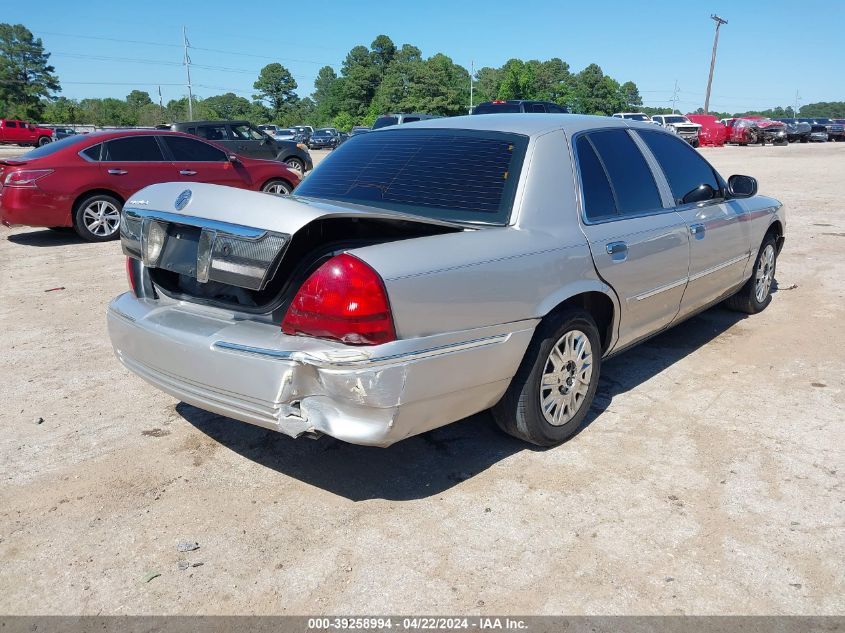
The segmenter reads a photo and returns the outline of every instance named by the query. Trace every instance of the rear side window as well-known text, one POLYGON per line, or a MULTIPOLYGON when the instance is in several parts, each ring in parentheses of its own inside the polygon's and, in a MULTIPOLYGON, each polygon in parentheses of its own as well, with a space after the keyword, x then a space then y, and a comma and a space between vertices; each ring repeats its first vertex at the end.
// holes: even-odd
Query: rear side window
POLYGON ((528 107, 525 111, 529 111, 533 113, 546 113, 546 108, 543 104, 539 103, 530 104, 530 111, 528 107))
POLYGON ((131 136, 125 138, 108 141, 106 144, 106 153, 105 160, 110 161, 148 162, 163 161, 164 159, 160 148, 154 136, 131 136))
POLYGON ((576 146, 585 214, 588 221, 599 221, 616 217, 617 213, 612 191, 605 171, 586 135, 582 135, 576 142, 576 146))
POLYGON ((84 150, 80 153, 87 158, 93 161, 99 161, 101 156, 102 144, 97 144, 84 150))
POLYGON ((393 130, 354 136, 335 151, 297 188, 297 195, 357 203, 435 218, 458 221, 505 224, 509 218, 528 140, 524 135, 460 130, 418 130, 399 127, 393 130))
POLYGON ((17 123, 13 121, 7 121, 6 123, 6 127, 9 128, 17 128, 17 123))
POLYGON ((418 121, 421 119, 418 117, 404 117, 402 123, 409 123, 418 121))
POLYGON ((660 196, 651 171, 642 154, 626 130, 619 129, 590 132, 588 136, 605 170, 613 191, 617 210, 620 215, 629 215, 638 214, 662 208, 660 196))
POLYGON ((198 126, 196 132, 197 136, 214 141, 220 141, 227 140, 226 125, 216 125, 214 126, 198 126))
POLYGON ((649 131, 637 131, 654 155, 667 178, 676 204, 680 205, 686 202, 702 202, 709 199, 721 197, 720 185, 711 166, 686 142, 672 135, 649 131), (712 195, 701 193, 705 184, 712 188, 712 195))
POLYGON ((218 149, 201 141, 195 140, 189 138, 173 136, 166 136, 162 138, 176 161, 205 162, 224 162, 228 160, 227 155, 218 149))

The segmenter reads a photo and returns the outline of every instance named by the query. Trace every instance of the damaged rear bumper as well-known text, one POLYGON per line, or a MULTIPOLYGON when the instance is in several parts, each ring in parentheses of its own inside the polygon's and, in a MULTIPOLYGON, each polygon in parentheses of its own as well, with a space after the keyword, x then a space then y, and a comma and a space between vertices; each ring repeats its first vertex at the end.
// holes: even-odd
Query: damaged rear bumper
POLYGON ((351 443, 384 446, 486 409, 500 399, 516 371, 537 323, 533 320, 442 335, 402 340, 374 347, 352 347, 329 341, 284 335, 275 324, 234 320, 221 311, 198 311, 195 306, 165 305, 127 293, 115 299, 108 308, 108 328, 115 352, 125 366, 158 388, 196 407, 294 436, 323 433, 351 443))

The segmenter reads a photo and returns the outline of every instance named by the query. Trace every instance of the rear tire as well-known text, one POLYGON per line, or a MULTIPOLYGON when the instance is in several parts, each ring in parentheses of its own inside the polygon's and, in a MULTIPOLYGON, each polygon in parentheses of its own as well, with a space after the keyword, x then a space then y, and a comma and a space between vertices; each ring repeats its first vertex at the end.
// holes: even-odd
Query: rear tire
POLYGON ((725 304, 728 308, 748 314, 756 314, 765 309, 771 301, 771 289, 775 280, 777 253, 776 239, 771 235, 767 235, 761 245, 755 260, 751 276, 737 293, 725 300, 725 304))
POLYGON ((263 185, 261 191, 267 194, 281 196, 288 195, 294 190, 290 183, 282 179, 272 179, 263 185))
POLYGON ((554 446, 564 442, 579 432, 584 425, 597 388, 601 364, 601 343, 597 326, 589 313, 580 309, 567 309, 545 319, 539 327, 516 374, 502 399, 492 409, 493 416, 500 428, 510 435, 539 446, 554 446))
POLYGON ((107 194, 95 194, 82 199, 76 206, 73 213, 74 229, 81 238, 90 242, 103 242, 117 239, 119 235, 120 215, 123 203, 115 197, 107 194))

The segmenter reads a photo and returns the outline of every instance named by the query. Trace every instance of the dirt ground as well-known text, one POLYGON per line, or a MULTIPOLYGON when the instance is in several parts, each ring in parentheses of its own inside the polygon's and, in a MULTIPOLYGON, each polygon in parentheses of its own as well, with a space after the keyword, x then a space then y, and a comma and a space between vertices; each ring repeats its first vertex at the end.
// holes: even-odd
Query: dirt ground
POLYGON ((69 234, 0 227, 0 378, 3 384, 0 417, 0 612, 7 614, 315 614, 319 613, 822 614, 845 614, 844 380, 845 144, 703 149, 722 174, 745 173, 758 177, 761 192, 780 198, 788 208, 787 242, 777 272, 778 289, 768 310, 749 318, 720 309, 711 310, 607 363, 588 429, 562 447, 539 451, 499 433, 486 413, 384 449, 350 446, 330 439, 295 440, 182 405, 124 370, 112 354, 105 326, 106 303, 127 288, 119 244, 83 244, 69 234), (176 551, 182 540, 200 543, 195 552, 176 551))

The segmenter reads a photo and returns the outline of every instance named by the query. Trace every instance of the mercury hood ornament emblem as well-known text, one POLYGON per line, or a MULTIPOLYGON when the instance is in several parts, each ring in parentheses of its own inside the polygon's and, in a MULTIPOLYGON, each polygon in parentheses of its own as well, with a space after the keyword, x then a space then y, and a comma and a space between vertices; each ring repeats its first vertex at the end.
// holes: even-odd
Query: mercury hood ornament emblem
POLYGON ((176 199, 174 205, 176 210, 180 211, 184 209, 188 204, 192 198, 192 194, 191 190, 187 189, 182 191, 176 199))

